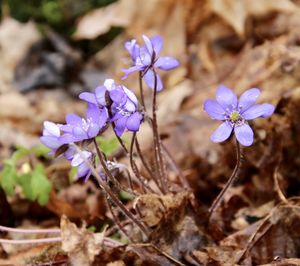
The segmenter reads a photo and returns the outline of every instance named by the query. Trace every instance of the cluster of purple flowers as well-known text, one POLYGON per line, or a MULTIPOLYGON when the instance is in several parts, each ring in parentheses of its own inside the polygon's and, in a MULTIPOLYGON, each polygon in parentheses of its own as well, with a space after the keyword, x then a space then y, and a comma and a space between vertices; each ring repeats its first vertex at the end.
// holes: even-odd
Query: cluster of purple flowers
MULTIPOLYGON (((94 93, 88 92, 84 92, 79 95, 80 99, 88 103, 86 118, 82 118, 75 114, 68 114, 66 117, 66 124, 56 124, 48 121, 44 122, 43 136, 41 138, 41 142, 51 149, 51 154, 55 154, 59 151, 63 150, 64 158, 68 159, 73 167, 78 167, 78 177, 84 177, 88 178, 91 174, 91 170, 86 163, 88 161, 92 163, 95 157, 92 151, 85 150, 79 151, 75 144, 88 140, 92 140, 106 129, 110 123, 113 126, 115 134, 120 138, 125 131, 136 132, 138 131, 143 120, 143 113, 139 108, 139 104, 137 98, 133 92, 122 85, 116 84, 114 80, 108 78, 103 85, 97 87, 94 93)), ((239 100, 235 94, 227 87, 220 85, 216 94, 216 100, 207 100, 204 104, 204 110, 214 119, 224 121, 212 135, 211 140, 214 142, 221 142, 229 138, 233 130, 239 143, 245 146, 250 146, 253 142, 253 132, 247 121, 260 117, 269 117, 274 111, 274 106, 270 104, 254 104, 260 94, 260 90, 255 88, 248 90, 242 94, 239 100)), ((155 36, 149 39, 148 37, 143 35, 144 45, 139 45, 135 39, 125 43, 125 47, 128 51, 132 60, 132 66, 127 69, 123 69, 125 74, 124 79, 129 75, 135 72, 139 72, 141 78, 143 78, 148 87, 156 91, 160 91, 164 88, 162 82, 157 72, 158 69, 163 70, 170 70, 179 66, 179 62, 174 58, 167 56, 159 57, 163 44, 161 36, 155 36)))
MULTIPOLYGON (((79 95, 80 99, 88 103, 86 118, 82 118, 75 114, 68 114, 66 117, 66 124, 57 124, 48 121, 44 122, 43 136, 40 138, 43 144, 51 149, 50 154, 63 154, 66 159, 70 161, 73 167, 78 167, 77 174, 78 178, 83 177, 87 178, 91 175, 91 171, 86 162, 92 163, 94 159, 94 155, 91 151, 85 150, 79 151, 75 144, 82 143, 87 140, 92 140, 106 129, 110 123, 113 126, 115 134, 120 138, 125 131, 136 132, 138 131, 143 120, 143 113, 139 109, 139 104, 137 98, 133 92, 122 85, 117 85, 113 79, 106 79, 103 85, 97 87, 94 93, 88 92, 84 92, 79 95)), ((129 52, 133 62, 133 66, 128 69, 124 70, 125 74, 124 78, 134 72, 140 72, 146 83, 150 88, 154 89, 155 84, 158 92, 163 88, 162 82, 155 69, 170 70, 175 68, 180 64, 177 60, 171 57, 158 57, 163 45, 162 38, 158 36, 152 37, 150 40, 147 36, 143 36, 145 45, 139 46, 136 40, 132 40, 126 43, 125 47, 129 52)))
POLYGON ((64 157, 70 161, 73 167, 78 167, 77 174, 78 178, 86 176, 87 179, 90 175, 91 171, 86 162, 87 160, 92 162, 93 158, 92 152, 85 150, 80 152, 76 148, 74 144, 87 140, 93 139, 104 131, 111 122, 117 135, 121 136, 126 129, 133 132, 138 131, 144 115, 138 109, 138 101, 134 93, 129 90, 124 86, 117 84, 113 80, 109 79, 104 82, 104 85, 96 88, 95 93, 84 92, 79 95, 79 98, 88 102, 88 106, 85 119, 75 114, 68 114, 66 117, 66 124, 56 124, 48 121, 44 122, 43 136, 41 138, 42 143, 51 149, 51 154, 55 154, 59 148, 65 145, 64 157))

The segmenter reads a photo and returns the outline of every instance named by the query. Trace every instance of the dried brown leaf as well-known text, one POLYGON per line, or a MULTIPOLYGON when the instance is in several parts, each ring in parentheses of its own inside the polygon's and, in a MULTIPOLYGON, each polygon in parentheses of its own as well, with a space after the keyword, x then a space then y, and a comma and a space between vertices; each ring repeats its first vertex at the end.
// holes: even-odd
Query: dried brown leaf
POLYGON ((296 10, 296 6, 292 2, 288 0, 276 0, 278 1, 268 0, 261 1, 245 0, 238 1, 232 0, 213 0, 209 1, 210 7, 212 11, 225 20, 228 24, 232 26, 238 35, 244 36, 245 30, 245 25, 246 19, 250 16, 258 17, 267 15, 274 11, 281 12, 292 12, 296 10))
POLYGON ((88 266, 92 264, 96 255, 102 250, 102 245, 104 238, 104 233, 93 233, 87 229, 83 226, 80 230, 75 224, 70 222, 64 214, 61 219, 61 225, 62 247, 63 251, 67 252, 71 265, 77 266, 78 265, 84 266, 88 266))

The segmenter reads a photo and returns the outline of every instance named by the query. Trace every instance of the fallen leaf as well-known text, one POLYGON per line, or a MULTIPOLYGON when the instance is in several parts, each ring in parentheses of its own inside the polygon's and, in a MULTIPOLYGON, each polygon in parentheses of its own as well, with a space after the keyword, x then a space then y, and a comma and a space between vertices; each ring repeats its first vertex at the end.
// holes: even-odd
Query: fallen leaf
POLYGON ((246 20, 249 16, 258 17, 267 15, 273 12, 292 12, 296 10, 296 6, 292 2, 288 0, 279 0, 275 1, 271 0, 256 1, 250 0, 242 0, 238 1, 232 0, 212 0, 208 2, 212 12, 216 13, 219 16, 224 19, 227 23, 233 27, 237 34, 243 37, 245 33, 245 24, 246 20))
POLYGON ((81 229, 77 228, 75 224, 70 222, 64 214, 61 219, 61 225, 62 247, 63 251, 67 252, 71 265, 78 266, 78 265, 83 266, 90 266, 93 262, 96 255, 102 250, 102 246, 104 238, 104 232, 100 233, 93 233, 85 228, 85 224, 81 229))

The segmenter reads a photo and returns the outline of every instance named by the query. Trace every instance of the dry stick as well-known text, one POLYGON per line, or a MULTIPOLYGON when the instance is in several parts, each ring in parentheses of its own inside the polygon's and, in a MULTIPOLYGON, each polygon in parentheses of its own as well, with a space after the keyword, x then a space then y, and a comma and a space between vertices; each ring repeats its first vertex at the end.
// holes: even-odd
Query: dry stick
POLYGON ((134 243, 134 242, 131 237, 127 234, 126 230, 124 229, 121 223, 118 218, 113 211, 112 207, 109 201, 110 200, 106 198, 106 202, 109 210, 112 215, 114 221, 117 225, 119 228, 128 239, 129 241, 134 243))
MULTIPOLYGON (((107 184, 103 181, 99 175, 96 170, 88 160, 83 156, 82 155, 81 151, 79 150, 77 146, 75 146, 78 150, 79 151, 81 156, 84 161, 89 167, 96 178, 98 182, 103 189, 108 195, 114 203, 115 205, 119 207, 124 214, 138 226, 140 230, 144 233, 147 238, 149 238, 149 232, 141 222, 137 220, 135 216, 127 209, 119 199, 111 190, 107 184)), ((102 153, 101 152, 98 154, 100 162, 105 172, 112 181, 114 178, 108 169, 106 165, 106 162, 104 161, 102 153)), ((96 147, 98 147, 97 143, 95 139, 93 139, 93 141, 96 147)))
POLYGON ((239 143, 236 139, 237 162, 233 172, 226 184, 217 197, 213 202, 210 208, 209 209, 208 222, 210 222, 210 220, 215 210, 219 205, 221 203, 224 196, 224 195, 231 186, 235 180, 237 176, 238 171, 240 167, 241 161, 241 148, 239 143))
POLYGON ((181 183, 185 189, 190 189, 189 183, 187 181, 185 176, 178 165, 177 164, 175 160, 172 155, 163 143, 161 143, 161 145, 165 153, 168 157, 174 169, 178 176, 181 183))
POLYGON ((279 185, 278 178, 278 165, 277 165, 274 172, 273 176, 275 188, 275 190, 277 193, 280 200, 285 203, 288 204, 288 200, 287 199, 283 193, 279 185))
POLYGON ((14 233, 31 234, 60 234, 61 232, 61 230, 59 229, 26 229, 14 228, 3 226, 0 225, 0 231, 12 232, 14 233))
POLYGON ((184 266, 186 265, 177 260, 167 253, 161 250, 155 245, 151 243, 147 243, 145 244, 133 244, 130 246, 143 247, 151 247, 156 250, 156 251, 164 256, 176 265, 183 266, 184 266))
POLYGON ((0 239, 0 244, 17 244, 15 245, 22 244, 37 244, 46 243, 57 242, 61 242, 62 240, 62 238, 61 237, 57 237, 55 238, 48 238, 32 239, 18 240, 4 239, 0 239))
MULTIPOLYGON (((256 230, 251 236, 248 241, 246 246, 241 255, 239 256, 238 261, 235 262, 238 263, 243 259, 243 258, 249 250, 251 250, 255 243, 271 228, 270 226, 267 226, 267 230, 263 231, 263 232, 259 238, 258 239, 258 240, 254 241, 258 233, 269 220, 271 218, 272 214, 271 212, 270 214, 263 219, 256 230)), ((270 225, 272 226, 272 224, 268 224, 270 225)))
POLYGON ((131 141, 129 157, 130 159, 130 163, 131 167, 136 174, 136 176, 141 183, 144 191, 145 193, 145 188, 149 189, 147 190, 153 193, 154 192, 152 188, 146 184, 146 181, 141 176, 137 166, 135 162, 133 157, 133 153, 134 145, 136 137, 136 132, 134 132, 132 136, 132 141, 131 141))
POLYGON ((159 137, 158 129, 156 112, 156 108, 157 88, 157 78, 156 73, 153 69, 154 77, 154 88, 152 104, 152 117, 153 121, 152 125, 153 133, 154 144, 155 158, 158 170, 157 172, 160 177, 162 185, 162 189, 164 193, 167 193, 168 189, 168 187, 166 181, 166 175, 164 167, 163 158, 161 150, 160 135, 159 137))

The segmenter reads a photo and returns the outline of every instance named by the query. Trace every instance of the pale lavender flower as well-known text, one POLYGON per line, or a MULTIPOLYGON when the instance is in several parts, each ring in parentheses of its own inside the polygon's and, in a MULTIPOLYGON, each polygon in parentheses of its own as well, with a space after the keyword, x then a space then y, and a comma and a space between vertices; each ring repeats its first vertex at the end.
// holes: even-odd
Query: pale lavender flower
POLYGON ((60 142, 65 144, 77 142, 84 140, 91 139, 97 136, 101 130, 105 127, 108 117, 108 112, 106 108, 102 108, 101 111, 98 106, 94 104, 89 104, 86 115, 86 119, 82 118, 75 114, 67 114, 66 119, 67 124, 61 126, 61 130, 66 133, 59 138, 60 142))
POLYGON ((175 58, 167 56, 163 57, 159 57, 159 54, 162 48, 163 44, 162 38, 159 36, 155 36, 149 39, 147 36, 143 35, 143 39, 146 45, 140 47, 134 39, 130 41, 125 43, 125 47, 130 54, 133 61, 133 66, 127 69, 122 69, 125 74, 122 79, 126 79, 131 73, 137 72, 141 72, 144 79, 147 85, 152 89, 154 89, 155 83, 155 76, 156 74, 157 86, 157 91, 161 91, 163 89, 163 85, 160 76, 156 73, 156 69, 167 70, 171 70, 179 66, 179 62, 175 58))
POLYGON ((211 136, 211 140, 216 143, 224 141, 231 135, 232 131, 234 131, 236 137, 240 144, 244 146, 250 146, 253 142, 254 135, 252 130, 247 121, 260 117, 266 118, 272 115, 275 109, 274 105, 263 103, 265 104, 255 104, 260 94, 260 90, 256 88, 249 89, 242 94, 238 100, 236 95, 230 89, 223 85, 220 85, 217 90, 216 95, 216 100, 206 100, 204 104, 204 110, 214 119, 224 121, 211 136))
POLYGON ((45 121, 44 124, 43 135, 44 136, 40 137, 40 141, 46 146, 51 149, 50 155, 53 155, 59 147, 63 145, 59 140, 61 133, 60 128, 61 126, 62 125, 53 123, 54 122, 45 121))

